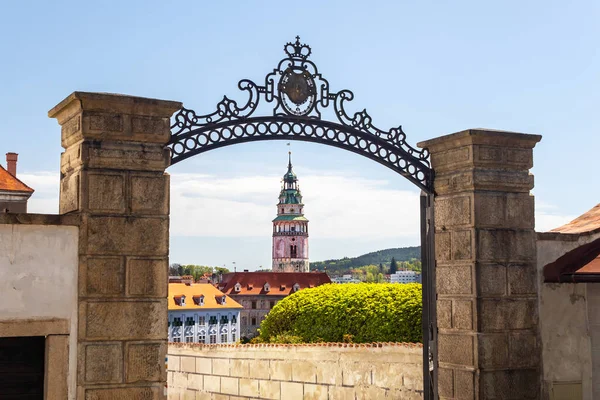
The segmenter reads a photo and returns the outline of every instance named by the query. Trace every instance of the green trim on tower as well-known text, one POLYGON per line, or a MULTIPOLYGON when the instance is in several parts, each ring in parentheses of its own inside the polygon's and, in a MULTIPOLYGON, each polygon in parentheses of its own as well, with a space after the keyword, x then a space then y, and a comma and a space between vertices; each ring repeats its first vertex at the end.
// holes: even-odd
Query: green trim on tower
POLYGON ((293 215, 281 215, 277 217, 271 222, 282 221, 301 221, 308 222, 308 219, 303 216, 293 215))

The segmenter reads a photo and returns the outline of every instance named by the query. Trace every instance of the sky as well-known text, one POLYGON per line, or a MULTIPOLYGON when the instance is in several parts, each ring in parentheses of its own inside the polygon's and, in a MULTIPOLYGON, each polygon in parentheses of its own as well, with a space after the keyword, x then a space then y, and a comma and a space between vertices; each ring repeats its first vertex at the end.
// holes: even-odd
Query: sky
MULTIPOLYGON (((0 27, 0 134, 3 151, 19 152, 18 176, 36 190, 29 204, 29 212, 58 213, 60 129, 56 121, 48 118, 46 112, 73 91, 109 92, 180 101, 200 114, 210 113, 224 95, 242 102, 246 98, 236 87, 240 78, 261 82, 284 56, 283 45, 298 36, 313 48, 311 57, 334 91, 349 89, 355 94, 348 111, 368 110, 376 126, 386 130, 401 124, 410 144, 461 130, 480 127, 543 135, 534 152, 536 230, 550 230, 589 210, 600 201, 597 155, 600 142, 600 1, 407 2, 399 1, 304 1, 300 3, 265 1, 143 1, 52 2, 38 1, 1 2, 0 27)), ((281 177, 286 171, 288 148, 283 140, 229 146, 196 156, 167 169, 171 177, 171 262, 234 266, 250 270, 270 267, 271 232, 281 177)), ((292 141, 293 162, 304 197, 306 217, 310 220, 310 259, 317 260, 357 255, 385 248, 419 244, 418 189, 399 175, 364 157, 332 147, 292 141)))

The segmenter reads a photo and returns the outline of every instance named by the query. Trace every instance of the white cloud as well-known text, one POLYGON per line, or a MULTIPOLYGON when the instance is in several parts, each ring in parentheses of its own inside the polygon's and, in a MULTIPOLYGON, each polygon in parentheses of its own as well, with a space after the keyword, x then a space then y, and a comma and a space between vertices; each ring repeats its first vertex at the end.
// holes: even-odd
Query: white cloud
POLYGON ((59 187, 60 177, 58 173, 45 171, 39 171, 41 172, 23 173, 19 173, 18 178, 30 187, 34 189, 34 193, 28 202, 28 212, 32 213, 53 214, 57 214, 59 210, 59 187))

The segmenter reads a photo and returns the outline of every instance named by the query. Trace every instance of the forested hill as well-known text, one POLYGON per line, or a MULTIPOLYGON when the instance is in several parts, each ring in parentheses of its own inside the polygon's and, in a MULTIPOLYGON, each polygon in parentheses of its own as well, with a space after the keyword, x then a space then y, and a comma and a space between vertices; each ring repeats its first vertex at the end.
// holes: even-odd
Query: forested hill
POLYGON ((351 269, 369 265, 377 265, 382 264, 388 267, 393 257, 397 262, 404 261, 409 261, 413 259, 420 259, 420 245, 414 247, 396 248, 381 250, 352 258, 345 257, 341 259, 337 259, 314 262, 310 262, 310 271, 318 270, 322 272, 326 266, 327 273, 348 273, 351 269))

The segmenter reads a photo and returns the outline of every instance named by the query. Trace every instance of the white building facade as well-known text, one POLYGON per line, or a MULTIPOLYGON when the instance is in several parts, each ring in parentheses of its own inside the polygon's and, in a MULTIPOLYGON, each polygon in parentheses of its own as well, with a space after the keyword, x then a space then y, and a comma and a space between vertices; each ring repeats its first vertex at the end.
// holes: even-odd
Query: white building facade
POLYGON ((403 271, 397 271, 393 274, 390 275, 390 283, 421 283, 420 274, 414 271, 401 270, 403 271))
POLYGON ((240 340, 240 312, 243 308, 240 304, 224 294, 210 284, 191 284, 171 283, 169 287, 168 342, 180 342, 210 344, 220 344, 235 343, 240 340))

